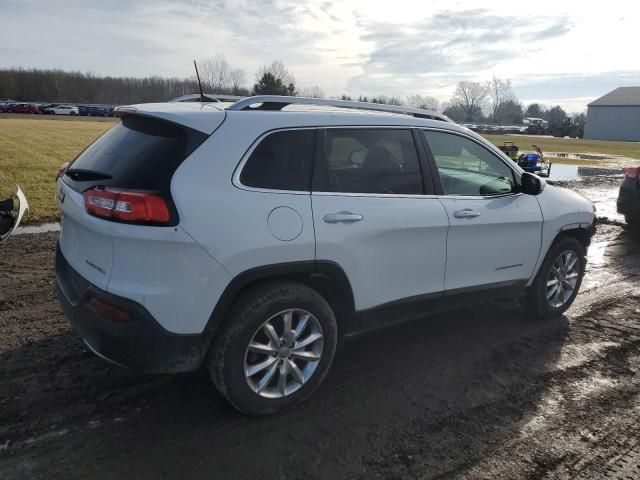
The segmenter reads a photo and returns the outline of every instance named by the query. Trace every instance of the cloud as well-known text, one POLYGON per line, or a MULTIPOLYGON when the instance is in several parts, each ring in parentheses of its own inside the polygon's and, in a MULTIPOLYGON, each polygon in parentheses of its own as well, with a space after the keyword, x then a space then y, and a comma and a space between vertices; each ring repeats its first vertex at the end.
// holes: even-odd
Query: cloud
POLYGON ((495 74, 512 80, 519 98, 559 98, 598 96, 620 84, 640 83, 636 65, 630 64, 629 54, 618 45, 633 45, 638 35, 629 9, 623 22, 619 11, 571 0, 565 3, 511 3, 508 10, 497 5, 479 9, 469 1, 431 0, 401 0, 394 3, 363 0, 139 0, 0 0, 3 22, 0 31, 0 67, 60 68, 94 72, 98 74, 135 76, 156 75, 185 77, 192 75, 192 59, 224 54, 229 62, 246 70, 248 84, 261 66, 279 58, 295 76, 300 88, 318 84, 328 95, 406 95, 416 93, 433 95, 445 102, 458 81, 469 79, 485 80, 495 74))
POLYGON ((561 36, 568 32, 571 24, 568 18, 504 16, 494 14, 485 8, 457 11, 443 11, 414 24, 391 24, 379 22, 362 22, 363 29, 362 40, 374 43, 363 77, 373 73, 413 74, 464 73, 472 75, 474 70, 484 70, 521 54, 522 43, 561 36))
POLYGON ((560 101, 571 97, 595 99, 620 86, 635 86, 640 85, 640 70, 633 71, 611 71, 594 74, 568 73, 550 75, 542 73, 532 78, 523 78, 515 81, 513 85, 515 93, 522 99, 534 99, 547 98, 546 102, 560 101))

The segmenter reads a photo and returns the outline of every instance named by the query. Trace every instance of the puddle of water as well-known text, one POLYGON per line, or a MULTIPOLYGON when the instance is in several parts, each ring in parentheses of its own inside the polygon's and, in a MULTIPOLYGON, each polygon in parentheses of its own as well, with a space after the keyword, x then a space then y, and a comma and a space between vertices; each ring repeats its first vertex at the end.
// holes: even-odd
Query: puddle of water
POLYGON ((60 224, 56 222, 52 222, 39 225, 18 227, 13 233, 12 235, 31 234, 43 233, 52 232, 56 232, 60 230, 60 224))
POLYGON ((599 218, 606 217, 611 220, 622 222, 624 222, 624 216, 618 213, 616 204, 619 191, 618 187, 613 188, 605 186, 600 187, 592 187, 579 190, 579 192, 587 198, 591 200, 596 207, 596 213, 599 218))
POLYGON ((563 181, 576 180, 580 179, 579 169, 578 165, 556 164, 552 164, 549 179, 552 180, 563 181))
POLYGON ((609 176, 622 175, 623 169, 582 166, 575 164, 560 164, 552 162, 549 180, 563 181, 580 180, 585 177, 609 176))
POLYGON ((616 155, 600 154, 571 153, 568 152, 544 152, 545 157, 556 158, 570 159, 583 160, 606 160, 618 158, 616 155))
POLYGON ((601 266, 605 264, 605 260, 604 259, 607 248, 611 242, 607 241, 603 241, 601 242, 592 242, 588 249, 587 256, 588 264, 591 266, 601 266))

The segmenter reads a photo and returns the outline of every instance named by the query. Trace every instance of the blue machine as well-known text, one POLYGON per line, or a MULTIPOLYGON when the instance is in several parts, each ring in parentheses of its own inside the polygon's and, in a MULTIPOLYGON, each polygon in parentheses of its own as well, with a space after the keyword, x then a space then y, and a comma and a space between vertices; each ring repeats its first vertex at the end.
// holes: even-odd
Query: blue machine
POLYGON ((518 158, 517 163, 524 171, 536 174, 542 177, 549 177, 552 163, 545 161, 541 149, 536 145, 531 146, 536 150, 537 153, 527 153, 521 154, 518 158))
POLYGON ((528 172, 533 173, 539 172, 542 170, 542 166, 539 163, 541 157, 536 153, 530 153, 526 154, 522 154, 518 160, 518 165, 524 170, 528 172))

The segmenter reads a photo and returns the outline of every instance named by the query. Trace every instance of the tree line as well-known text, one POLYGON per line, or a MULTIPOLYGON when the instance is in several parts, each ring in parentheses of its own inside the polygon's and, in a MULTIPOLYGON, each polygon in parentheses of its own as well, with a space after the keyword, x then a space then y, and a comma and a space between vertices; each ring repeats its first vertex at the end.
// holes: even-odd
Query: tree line
MULTIPOLYGON (((85 103, 118 105, 151 102, 163 102, 175 97, 187 94, 197 93, 199 89, 196 76, 185 78, 171 78, 156 76, 142 78, 102 76, 87 72, 67 71, 59 69, 41 69, 5 68, 0 70, 0 99, 28 102, 32 101, 58 103, 85 103)), ((276 61, 262 67, 256 74, 256 81, 251 90, 246 87, 246 74, 244 70, 233 66, 221 54, 211 58, 205 58, 198 61, 199 72, 204 92, 211 93, 244 96, 252 94, 305 95, 322 98, 324 94, 318 85, 298 91, 294 78, 281 61, 276 61)))
MULTIPOLYGON (((0 68, 0 99, 10 99, 18 101, 29 101, 108 104, 114 105, 165 101, 178 96, 198 92, 198 85, 195 75, 188 78, 170 78, 155 76, 142 78, 101 76, 89 73, 49 69, 0 68)), ((521 125, 525 117, 533 117, 545 119, 552 125, 563 121, 568 115, 559 105, 551 108, 535 103, 525 107, 516 99, 510 80, 494 77, 486 82, 462 81, 458 83, 451 99, 442 104, 434 97, 416 94, 405 97, 394 96, 354 97, 342 94, 341 99, 409 106, 442 112, 457 122, 466 123, 491 123, 505 125, 521 125)), ((212 57, 200 59, 198 64, 203 90, 210 93, 236 95, 280 95, 324 98, 325 94, 319 85, 298 89, 295 78, 282 62, 277 60, 260 68, 256 73, 252 88, 247 88, 247 76, 244 70, 229 63, 222 54, 212 57)), ((573 118, 579 123, 584 123, 584 113, 573 118)))
MULTIPOLYGON (((495 77, 485 82, 461 81, 457 85, 452 98, 443 108, 443 113, 457 122, 474 123, 491 123, 501 125, 521 125, 525 118, 538 118, 548 121, 550 129, 559 126, 568 116, 564 109, 558 105, 549 108, 539 103, 532 103, 526 106, 519 102, 513 91, 510 80, 495 77)), ((573 116, 574 122, 583 126, 587 117, 582 113, 573 116)))

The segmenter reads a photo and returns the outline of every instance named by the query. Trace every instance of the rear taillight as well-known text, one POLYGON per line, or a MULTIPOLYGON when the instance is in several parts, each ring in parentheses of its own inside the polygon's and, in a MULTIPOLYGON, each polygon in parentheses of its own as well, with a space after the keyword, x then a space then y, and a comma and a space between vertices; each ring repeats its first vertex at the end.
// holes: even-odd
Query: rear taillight
POLYGON ((629 167, 624 169, 624 174, 626 178, 631 178, 633 179, 640 178, 640 167, 629 167))
POLYGON ((84 192, 85 209, 91 214, 99 217, 123 221, 147 223, 167 223, 171 217, 167 204, 163 198, 155 194, 108 189, 93 188, 84 192))

